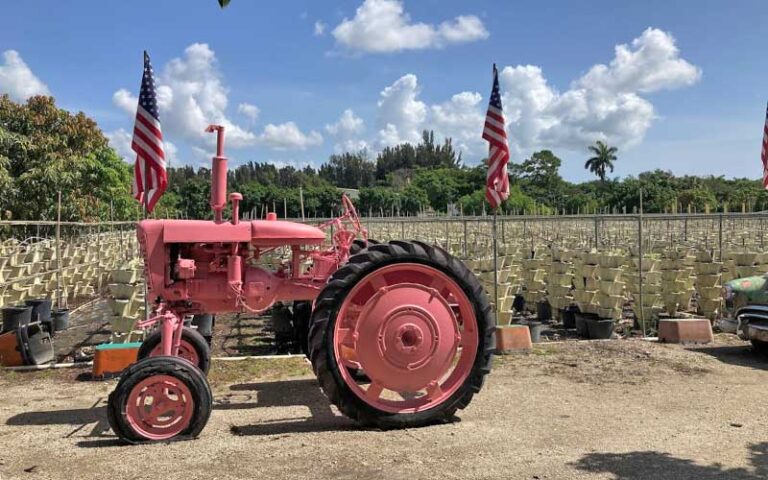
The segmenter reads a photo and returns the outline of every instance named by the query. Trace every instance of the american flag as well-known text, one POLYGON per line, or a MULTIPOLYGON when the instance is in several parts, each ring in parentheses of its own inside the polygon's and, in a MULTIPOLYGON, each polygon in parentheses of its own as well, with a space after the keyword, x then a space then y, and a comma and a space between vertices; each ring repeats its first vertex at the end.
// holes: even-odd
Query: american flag
POLYGON ((159 199, 165 191, 167 186, 167 178, 166 165, 164 157, 163 138, 159 118, 153 73, 149 56, 145 50, 144 55, 144 67, 131 148, 137 155, 134 171, 133 194, 136 199, 146 206, 146 211, 150 213, 159 199))
POLYGON ((766 120, 764 126, 764 134, 762 143, 762 147, 761 158, 763 166, 763 184, 764 188, 768 190, 768 109, 767 107, 766 116, 766 120))
POLYGON ((491 208, 497 208, 509 195, 509 179, 507 173, 507 165, 510 155, 506 133, 499 85, 497 68, 494 63, 493 70, 493 86, 484 127, 482 138, 489 142, 488 169, 486 183, 486 196, 491 208))

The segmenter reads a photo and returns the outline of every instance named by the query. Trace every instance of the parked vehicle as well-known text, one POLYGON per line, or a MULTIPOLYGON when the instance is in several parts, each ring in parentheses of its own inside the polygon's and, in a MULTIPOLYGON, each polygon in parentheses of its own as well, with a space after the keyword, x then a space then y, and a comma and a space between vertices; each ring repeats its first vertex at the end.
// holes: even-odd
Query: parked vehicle
POLYGON ((742 338, 750 341, 756 350, 768 354, 768 275, 761 275, 736 279, 726 283, 723 288, 723 295, 726 305, 724 313, 724 318, 719 321, 723 330, 735 332, 742 338))

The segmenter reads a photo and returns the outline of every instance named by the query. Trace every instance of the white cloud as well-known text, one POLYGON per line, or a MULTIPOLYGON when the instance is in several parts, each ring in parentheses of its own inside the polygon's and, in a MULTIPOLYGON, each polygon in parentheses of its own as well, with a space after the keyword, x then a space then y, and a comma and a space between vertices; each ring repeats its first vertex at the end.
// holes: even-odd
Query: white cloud
POLYGON ((135 161, 135 154, 131 149, 132 137, 131 133, 122 128, 120 128, 112 132, 105 133, 110 145, 125 161, 130 162, 135 161))
MULTIPOLYGON (((227 114, 229 90, 223 83, 214 51, 206 44, 195 43, 186 48, 182 57, 172 59, 163 69, 161 74, 156 78, 158 103, 163 130, 166 137, 184 141, 188 143, 193 156, 208 157, 216 138, 204 130, 210 124, 225 125, 228 147, 236 149, 252 147, 260 145, 279 150, 295 149, 302 150, 322 143, 322 135, 313 131, 305 135, 292 121, 280 125, 268 124, 260 135, 230 119, 227 114)), ((121 89, 113 93, 113 103, 132 116, 136 114, 137 98, 129 90, 121 89)), ((260 116, 260 109, 253 104, 241 103, 237 107, 237 112, 252 122, 260 116)))
POLYGON ((322 144, 323 140, 322 135, 315 131, 311 131, 307 134, 303 133, 294 122, 287 122, 279 125, 270 124, 266 125, 263 132, 258 138, 258 142, 263 145, 267 146, 276 150, 305 150, 310 147, 322 144))
MULTIPOLYGON (((526 154, 535 149, 545 148, 581 151, 596 140, 604 140, 621 147, 639 144, 656 117, 653 105, 643 96, 660 90, 684 87, 696 83, 701 77, 700 69, 681 58, 672 35, 656 29, 648 29, 628 45, 617 45, 615 57, 608 65, 595 65, 584 75, 573 82, 568 90, 561 92, 549 85, 540 67, 529 65, 502 68, 500 77, 510 145, 516 152, 526 154)), ((449 101, 429 106, 418 99, 420 89, 416 76, 409 73, 383 90, 379 101, 378 124, 378 140, 380 145, 419 141, 421 129, 434 129, 438 135, 452 137, 456 145, 468 153, 481 153, 487 146, 480 138, 485 114, 485 105, 480 93, 467 91, 454 95, 449 101)))
POLYGON ((390 145, 403 142, 418 142, 421 137, 421 131, 427 118, 427 107, 425 103, 417 99, 420 92, 417 77, 413 74, 406 74, 381 92, 378 107, 377 121, 379 128, 379 142, 384 145, 390 145))
POLYGON ((164 147, 165 158, 167 163, 173 167, 178 167, 178 149, 175 144, 165 139, 163 143, 164 147))
POLYGON ((365 125, 363 119, 356 116, 351 109, 346 109, 335 123, 326 125, 325 130, 335 138, 336 142, 333 149, 338 153, 363 150, 368 148, 367 142, 359 138, 365 129, 365 125))
POLYGON ((0 94, 7 93, 12 100, 19 102, 23 101, 34 95, 50 95, 50 92, 46 84, 41 81, 31 70, 16 50, 7 50, 2 53, 3 61, 0 65, 0 94))
MULTIPOLYGON (((167 64, 158 78, 157 96, 164 133, 197 144, 214 142, 214 136, 205 133, 205 129, 210 123, 225 125, 227 133, 227 145, 233 148, 240 148, 253 145, 256 141, 256 135, 231 121, 225 114, 228 102, 228 89, 223 85, 214 52, 205 44, 195 43, 186 48, 182 58, 174 58, 167 64)), ((119 89, 113 96, 113 103, 130 114, 135 114, 137 99, 127 89, 119 89)))
POLYGON ((331 32, 339 44, 350 50, 372 53, 382 53, 416 49, 439 48, 452 44, 466 43, 488 38, 489 34, 479 17, 471 15, 458 16, 452 21, 445 21, 438 25, 411 22, 410 16, 405 12, 402 1, 396 0, 365 0, 361 6, 357 8, 355 16, 351 19, 346 18, 331 32))
POLYGON ((485 142, 480 137, 482 125, 484 121, 484 114, 481 95, 476 92, 465 91, 454 95, 450 100, 441 104, 430 106, 431 124, 438 135, 452 138, 455 146, 467 153, 475 153, 479 154, 485 142))
POLYGON ((518 148, 561 147, 580 150, 597 140, 605 140, 620 146, 630 146, 641 142, 655 118, 654 106, 640 95, 692 85, 701 78, 701 70, 680 57, 673 36, 660 30, 649 28, 629 45, 616 46, 614 59, 607 65, 595 65, 584 75, 572 83, 571 88, 562 93, 549 86, 539 67, 529 66, 505 67, 500 74, 500 78, 511 143, 518 148))
POLYGON ((240 103, 238 106, 238 112, 248 118, 253 123, 258 117, 260 113, 260 109, 255 105, 250 104, 246 103, 240 103))
POLYGON ((632 41, 631 47, 625 44, 615 46, 615 56, 609 65, 595 65, 578 81, 577 86, 593 89, 601 89, 616 92, 650 92, 692 85, 701 78, 701 70, 680 57, 674 39, 670 34, 654 28, 648 28, 640 36, 632 41))
POLYGON ((319 20, 314 23, 314 35, 317 36, 323 36, 325 33, 327 26, 326 24, 319 20))

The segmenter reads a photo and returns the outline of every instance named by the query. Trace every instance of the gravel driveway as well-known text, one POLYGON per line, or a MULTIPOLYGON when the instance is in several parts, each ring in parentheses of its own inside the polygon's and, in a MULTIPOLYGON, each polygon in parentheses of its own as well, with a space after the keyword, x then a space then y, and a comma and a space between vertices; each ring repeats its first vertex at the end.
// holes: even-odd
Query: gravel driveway
POLYGON ((217 368, 216 361, 211 376, 217 401, 210 423, 197 441, 137 446, 120 446, 106 425, 104 402, 116 381, 94 382, 75 381, 75 371, 28 374, 0 374, 0 479, 26 479, 235 479, 239 478, 292 479, 568 479, 572 478, 637 479, 768 479, 768 404, 765 400, 768 381, 768 361, 755 357, 747 345, 729 336, 719 336, 714 346, 689 349, 640 341, 572 342, 538 346, 531 355, 498 358, 484 389, 455 423, 411 430, 381 432, 362 430, 330 408, 301 360, 246 361, 217 368), (281 369, 280 362, 293 362, 281 369))

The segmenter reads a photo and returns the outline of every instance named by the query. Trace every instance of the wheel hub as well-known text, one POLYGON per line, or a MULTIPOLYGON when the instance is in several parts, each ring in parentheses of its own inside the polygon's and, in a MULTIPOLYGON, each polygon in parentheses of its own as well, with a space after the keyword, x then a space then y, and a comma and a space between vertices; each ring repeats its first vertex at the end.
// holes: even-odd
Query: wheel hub
POLYGON ((126 419, 135 431, 150 440, 162 440, 174 437, 184 430, 190 423, 193 415, 194 403, 189 387, 177 378, 167 375, 154 375, 146 378, 137 384, 129 394, 126 407, 126 419))
POLYGON ((388 389, 400 392, 416 392, 439 380, 450 366, 459 342, 459 334, 456 318, 449 304, 432 288, 417 284, 404 283, 382 288, 367 301, 360 315, 357 331, 357 356, 362 367, 371 380, 388 389))

